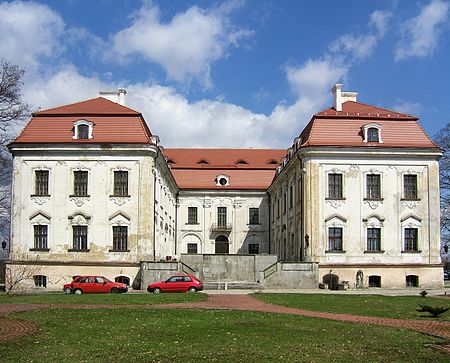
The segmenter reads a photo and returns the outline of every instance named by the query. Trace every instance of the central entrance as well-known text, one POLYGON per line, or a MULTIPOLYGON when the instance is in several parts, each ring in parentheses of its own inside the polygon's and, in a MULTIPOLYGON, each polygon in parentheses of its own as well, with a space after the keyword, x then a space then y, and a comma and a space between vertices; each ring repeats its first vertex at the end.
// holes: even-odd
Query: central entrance
POLYGON ((229 252, 229 241, 227 237, 222 235, 220 236, 218 236, 215 240, 215 254, 228 254, 229 252))

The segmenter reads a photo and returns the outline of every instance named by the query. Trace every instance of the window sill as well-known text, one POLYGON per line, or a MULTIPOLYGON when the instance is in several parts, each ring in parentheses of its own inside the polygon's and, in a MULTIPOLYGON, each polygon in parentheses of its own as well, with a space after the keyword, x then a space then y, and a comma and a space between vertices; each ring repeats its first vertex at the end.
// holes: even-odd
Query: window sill
POLYGON ((130 252, 130 251, 129 249, 125 250, 110 249, 108 252, 130 252))
POLYGON ((30 248, 30 251, 37 252, 48 252, 51 250, 48 248, 30 248))
POLYGON ((418 198, 401 198, 401 201, 419 201, 422 199, 418 198))
POLYGON ((108 197, 113 197, 118 198, 116 197, 125 198, 129 198, 132 196, 130 195, 111 195, 108 197))
POLYGON ((330 254, 345 254, 346 252, 347 251, 335 250, 329 250, 325 251, 325 253, 330 254))
POLYGON ((367 201, 382 201, 385 199, 383 198, 365 198, 362 200, 367 201))
POLYGON ((261 223, 247 223, 248 226, 261 226, 261 223))
POLYGON ((346 198, 338 198, 330 197, 326 197, 325 200, 346 200, 346 198))
POLYGON ((423 251, 419 250, 407 250, 405 251, 401 251, 401 253, 412 254, 419 254, 423 251))
POLYGON ((49 197, 52 195, 48 194, 34 194, 30 195, 30 197, 49 197))
POLYGON ((368 250, 364 251, 364 254, 382 254, 386 251, 382 250, 368 250))
POLYGON ((91 250, 89 249, 68 249, 68 252, 88 252, 91 250))
POLYGON ((69 195, 69 198, 90 198, 90 195, 69 195))
POLYGON ((199 225, 199 223, 185 223, 185 225, 199 225))

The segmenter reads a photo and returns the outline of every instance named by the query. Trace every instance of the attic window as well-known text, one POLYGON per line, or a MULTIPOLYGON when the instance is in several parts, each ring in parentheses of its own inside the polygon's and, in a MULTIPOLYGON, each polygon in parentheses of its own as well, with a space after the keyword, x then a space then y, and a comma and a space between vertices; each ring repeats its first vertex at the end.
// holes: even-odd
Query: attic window
POLYGON ((363 126, 363 131, 364 143, 369 143, 367 142, 374 143, 383 143, 381 135, 381 125, 379 124, 368 124, 363 126))
POLYGON ((239 160, 235 163, 238 164, 248 164, 248 162, 245 162, 247 161, 240 159, 242 160, 239 160))
POLYGON ((229 182, 229 176, 223 175, 218 175, 215 180, 216 184, 216 186, 226 186, 230 185, 229 182))
POLYGON ((167 162, 169 164, 175 164, 175 163, 172 159, 168 159, 167 162))
POLYGON ((268 164, 275 165, 279 163, 277 161, 272 159, 272 160, 269 161, 268 164))
POLYGON ((203 159, 199 161, 198 160, 198 164, 209 164, 209 162, 203 159))
POLYGON ((74 132, 73 139, 91 139, 94 137, 92 136, 94 123, 90 121, 84 120, 77 120, 74 124, 74 132))

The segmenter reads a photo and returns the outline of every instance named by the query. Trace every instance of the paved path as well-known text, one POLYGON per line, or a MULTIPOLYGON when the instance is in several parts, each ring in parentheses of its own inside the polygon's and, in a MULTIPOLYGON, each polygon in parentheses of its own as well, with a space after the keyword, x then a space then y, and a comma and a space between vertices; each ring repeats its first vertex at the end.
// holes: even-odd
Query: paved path
MULTIPOLYGON (((176 308, 177 309, 218 309, 252 311, 257 311, 270 313, 287 314, 340 321, 368 324, 372 324, 409 329, 450 340, 450 322, 443 322, 427 320, 410 320, 360 316, 347 314, 338 314, 323 312, 304 310, 280 306, 267 303, 260 301, 250 295, 240 294, 214 294, 208 296, 208 300, 200 302, 154 305, 126 305, 127 308, 141 309, 145 308, 156 309, 176 308)), ((91 305, 43 304, 0 304, 0 336, 2 336, 2 340, 7 340, 36 331, 36 326, 34 323, 25 321, 8 319, 4 315, 12 312, 54 308, 123 308, 125 305, 91 305)), ((438 347, 450 353, 450 343, 438 347)))

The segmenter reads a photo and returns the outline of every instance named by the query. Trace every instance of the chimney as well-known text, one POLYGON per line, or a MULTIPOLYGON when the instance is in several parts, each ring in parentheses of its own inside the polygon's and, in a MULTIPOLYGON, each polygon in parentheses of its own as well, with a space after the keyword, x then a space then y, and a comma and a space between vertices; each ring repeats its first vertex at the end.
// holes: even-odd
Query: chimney
POLYGON ((113 102, 117 103, 121 105, 125 105, 125 96, 127 92, 125 88, 120 88, 116 90, 118 91, 101 91, 99 92, 100 96, 113 102))
POLYGON ((343 92, 342 89, 342 84, 338 83, 336 83, 333 88, 332 91, 334 95, 334 107, 336 111, 342 111, 342 105, 343 103, 348 101, 357 102, 357 97, 358 93, 356 92, 343 92))

